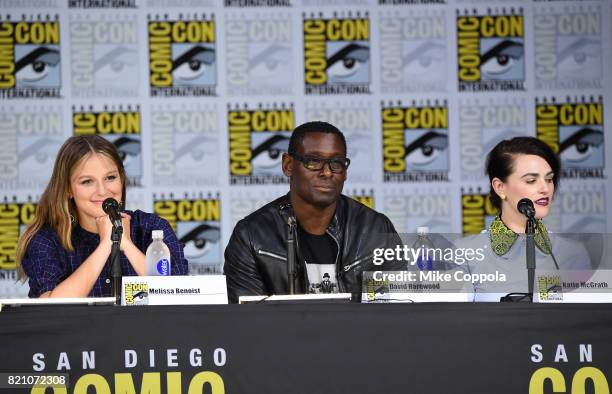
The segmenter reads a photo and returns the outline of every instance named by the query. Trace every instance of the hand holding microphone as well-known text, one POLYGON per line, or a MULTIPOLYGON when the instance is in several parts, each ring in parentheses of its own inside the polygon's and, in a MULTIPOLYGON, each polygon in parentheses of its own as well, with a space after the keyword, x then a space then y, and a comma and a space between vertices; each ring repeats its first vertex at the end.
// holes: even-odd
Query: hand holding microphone
POLYGON ((104 212, 108 215, 115 229, 123 228, 122 223, 121 216, 119 208, 119 204, 114 198, 110 197, 103 201, 102 207, 104 212))

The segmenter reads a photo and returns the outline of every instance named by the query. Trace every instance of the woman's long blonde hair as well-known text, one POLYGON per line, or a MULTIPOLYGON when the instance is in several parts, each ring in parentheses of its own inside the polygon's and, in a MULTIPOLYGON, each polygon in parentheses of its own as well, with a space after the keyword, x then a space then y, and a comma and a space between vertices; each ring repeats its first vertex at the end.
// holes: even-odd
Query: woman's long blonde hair
POLYGON ((70 182, 73 172, 80 163, 95 153, 106 156, 116 164, 122 184, 122 190, 121 205, 125 204, 126 175, 122 161, 114 145, 106 139, 96 135, 71 136, 61 147, 56 158, 51 178, 39 201, 36 213, 33 220, 28 226, 19 240, 16 253, 16 260, 20 277, 25 278, 25 273, 20 265, 25 255, 29 243, 34 235, 44 227, 49 227, 56 232, 63 247, 69 252, 73 251, 74 247, 71 240, 73 227, 78 221, 78 212, 74 201, 70 196, 70 182))

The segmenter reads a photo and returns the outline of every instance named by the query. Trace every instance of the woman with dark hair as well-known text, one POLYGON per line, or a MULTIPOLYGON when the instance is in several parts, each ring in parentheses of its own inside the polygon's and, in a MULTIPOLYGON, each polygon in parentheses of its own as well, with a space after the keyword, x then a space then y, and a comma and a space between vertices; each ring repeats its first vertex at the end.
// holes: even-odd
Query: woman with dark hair
POLYGON ((553 198, 558 186, 560 167, 559 159, 548 145, 534 137, 517 137, 499 142, 489 154, 486 161, 486 170, 491 184, 490 197, 491 203, 498 209, 499 213, 483 233, 488 236, 484 239, 482 234, 472 237, 466 241, 472 247, 484 249, 484 260, 470 262, 467 267, 471 273, 490 275, 498 279, 492 282, 474 284, 475 293, 486 293, 475 297, 480 301, 499 301, 499 295, 515 292, 527 292, 528 286, 526 264, 525 233, 527 218, 517 207, 519 201, 524 198, 531 200, 535 209, 536 226, 534 238, 536 246, 536 266, 538 270, 579 269, 591 269, 590 260, 583 245, 567 238, 553 237, 542 220, 549 214, 553 198), (504 274, 506 280, 501 280, 500 274, 504 274))
MULTIPOLYGON (((62 146, 56 158, 52 176, 40 199, 35 217, 19 240, 17 251, 17 263, 22 277, 29 277, 30 297, 62 297, 111 296, 112 288, 108 261, 111 251, 112 222, 102 208, 102 201, 112 196, 123 208, 125 204, 126 174, 120 157, 114 145, 102 137, 94 135, 70 137, 62 146)), ((163 230, 165 242, 171 253, 171 275, 187 275, 187 262, 183 255, 182 246, 167 221, 157 216, 137 210, 133 212, 121 212, 123 231, 120 245, 121 251, 120 259, 122 271, 125 276, 144 275, 146 271, 144 252, 152 240, 151 230, 163 230)))

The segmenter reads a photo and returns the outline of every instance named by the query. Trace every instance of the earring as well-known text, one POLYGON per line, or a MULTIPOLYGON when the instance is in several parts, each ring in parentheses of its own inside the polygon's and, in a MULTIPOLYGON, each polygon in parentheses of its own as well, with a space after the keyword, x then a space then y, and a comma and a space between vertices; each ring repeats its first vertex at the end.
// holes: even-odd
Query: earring
POLYGON ((504 195, 502 195, 500 196, 501 200, 506 200, 506 196, 504 195))
POLYGON ((71 222, 72 223, 76 223, 76 221, 75 217, 71 214, 69 214, 71 222))

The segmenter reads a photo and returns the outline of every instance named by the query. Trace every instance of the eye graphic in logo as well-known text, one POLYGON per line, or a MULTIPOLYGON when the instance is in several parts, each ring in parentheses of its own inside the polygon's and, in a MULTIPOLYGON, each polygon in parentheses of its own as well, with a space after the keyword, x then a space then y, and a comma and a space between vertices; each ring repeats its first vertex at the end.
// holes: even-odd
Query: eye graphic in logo
POLYGON ((60 60, 60 54, 59 49, 55 46, 17 45, 15 47, 15 56, 16 60, 15 67, 16 85, 19 87, 28 87, 59 86, 60 74, 60 67, 58 67, 60 60))
POLYGON ((109 84, 117 86, 136 85, 138 81, 138 51, 125 45, 118 46, 112 45, 96 45, 95 52, 100 54, 96 59, 94 63, 94 72, 97 83, 109 84))
POLYGON ((523 62, 524 52, 524 47, 522 42, 504 39, 481 39, 481 79, 484 80, 520 80, 524 79, 524 66, 523 62))
POLYGON ((446 59, 446 47, 441 40, 429 40, 425 41, 408 41, 404 43, 404 54, 402 62, 406 79, 419 78, 419 80, 438 80, 446 77, 445 63, 446 59))
POLYGON ((579 38, 571 37, 558 37, 558 48, 557 59, 558 79, 582 79, 601 78, 601 40, 583 37, 579 38))
POLYGON ((405 148, 405 157, 406 165, 409 170, 448 170, 448 156, 443 154, 448 148, 448 135, 435 131, 412 131, 406 132, 406 142, 411 141, 405 148))
POLYGON ((174 44, 172 48, 173 52, 173 59, 172 74, 175 86, 213 85, 215 76, 215 60, 216 58, 215 49, 204 45, 178 44, 174 44))
POLYGON ((356 83, 369 83, 369 65, 370 51, 368 46, 354 43, 345 44, 341 42, 329 42, 327 50, 328 59, 327 60, 327 69, 328 81, 333 84, 356 83))
POLYGON ((499 130, 483 129, 482 131, 483 151, 485 154, 491 151, 497 144, 503 140, 509 140, 515 137, 523 136, 526 134, 513 130, 509 129, 499 130))
POLYGON ((201 164, 200 162, 206 157, 210 159, 216 158, 216 140, 202 136, 197 136, 189 139, 181 145, 178 148, 175 152, 176 161, 186 166, 201 164))
POLYGON ((267 84, 282 85, 288 83, 291 78, 291 50, 289 46, 276 44, 263 44, 253 43, 250 48, 254 54, 249 60, 249 79, 252 84, 267 84))
POLYGON ((574 167, 580 167, 603 166, 603 148, 604 136, 602 131, 588 127, 565 127, 560 129, 560 144, 559 148, 560 156, 564 164, 574 167))
POLYGON ((59 141, 45 137, 41 138, 30 138, 29 141, 23 141, 26 139, 20 139, 20 142, 32 142, 19 151, 18 158, 20 165, 27 165, 29 168, 34 167, 38 167, 45 168, 47 164, 53 160, 60 145, 59 141))
POLYGON ((289 144, 289 137, 275 132, 272 136, 265 139, 254 147, 252 153, 253 174, 260 174, 281 173, 281 168, 282 154, 287 153, 289 144))
POLYGON ((122 136, 113 141, 113 143, 116 147, 123 162, 127 174, 133 176, 140 175, 140 163, 138 159, 141 151, 141 141, 138 139, 122 136))
POLYGON ((208 254, 219 245, 220 237, 220 227, 203 223, 193 228, 180 238, 180 242, 184 244, 184 254, 187 259, 195 259, 203 257, 208 254))

